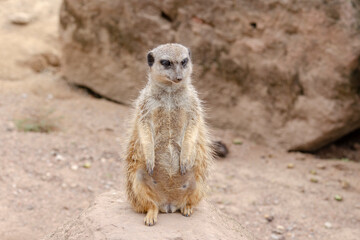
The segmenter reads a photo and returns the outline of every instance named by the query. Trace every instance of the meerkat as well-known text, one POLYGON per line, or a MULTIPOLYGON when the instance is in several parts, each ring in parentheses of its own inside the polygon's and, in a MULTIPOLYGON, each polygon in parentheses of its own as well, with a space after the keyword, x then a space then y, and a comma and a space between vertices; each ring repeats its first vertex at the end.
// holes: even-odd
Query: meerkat
POLYGON ((201 102, 195 89, 191 82, 192 64, 190 50, 183 45, 171 43, 159 46, 147 53, 147 60, 149 68, 147 84, 140 94, 135 103, 135 109, 126 154, 127 196, 135 211, 146 214, 144 221, 145 225, 151 226, 157 223, 158 212, 172 213, 178 210, 185 216, 190 216, 193 212, 193 208, 204 197, 209 166, 213 159, 209 136, 201 102))

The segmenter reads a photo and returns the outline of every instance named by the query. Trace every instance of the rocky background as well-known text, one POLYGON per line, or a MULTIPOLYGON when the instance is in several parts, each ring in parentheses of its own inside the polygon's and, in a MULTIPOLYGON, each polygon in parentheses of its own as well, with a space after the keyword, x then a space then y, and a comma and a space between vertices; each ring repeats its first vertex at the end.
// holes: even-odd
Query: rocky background
POLYGON ((114 0, 97 1, 65 0, 61 9, 60 20, 63 55, 63 72, 69 82, 84 86, 105 97, 124 104, 131 104, 146 81, 147 66, 145 59, 147 51, 162 43, 179 42, 191 48, 195 65, 194 83, 199 90, 209 111, 210 121, 214 126, 234 130, 242 136, 255 142, 288 150, 300 150, 307 151, 316 150, 360 127, 360 2, 355 0, 318 0, 308 1, 286 0, 224 1, 206 0, 184 1, 173 0, 153 1, 132 0, 128 1, 114 0))

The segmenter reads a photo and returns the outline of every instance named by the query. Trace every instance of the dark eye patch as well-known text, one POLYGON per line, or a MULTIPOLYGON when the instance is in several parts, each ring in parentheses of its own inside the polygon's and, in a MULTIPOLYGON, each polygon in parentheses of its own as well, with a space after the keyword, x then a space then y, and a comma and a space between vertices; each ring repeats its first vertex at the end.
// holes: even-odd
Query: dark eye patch
POLYGON ((189 59, 187 58, 186 58, 182 60, 181 63, 183 67, 186 67, 187 64, 189 59))
POLYGON ((171 66, 171 62, 168 60, 160 60, 160 64, 167 68, 169 68, 171 66))

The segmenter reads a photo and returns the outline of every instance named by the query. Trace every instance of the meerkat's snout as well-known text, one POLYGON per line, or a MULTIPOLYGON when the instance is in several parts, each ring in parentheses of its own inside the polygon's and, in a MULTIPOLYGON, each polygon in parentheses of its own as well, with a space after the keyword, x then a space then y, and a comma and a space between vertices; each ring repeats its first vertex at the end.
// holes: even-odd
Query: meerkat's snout
POLYGON ((175 74, 176 72, 176 79, 175 77, 176 82, 178 82, 182 81, 183 77, 183 72, 182 67, 177 64, 175 74))
POLYGON ((182 81, 183 79, 183 77, 181 76, 177 76, 173 81, 173 82, 178 83, 182 81))

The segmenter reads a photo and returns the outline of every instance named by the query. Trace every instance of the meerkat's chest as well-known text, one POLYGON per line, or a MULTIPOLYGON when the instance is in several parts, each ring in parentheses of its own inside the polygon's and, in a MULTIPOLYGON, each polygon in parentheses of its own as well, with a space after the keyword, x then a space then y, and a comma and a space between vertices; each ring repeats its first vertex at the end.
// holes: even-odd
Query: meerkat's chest
POLYGON ((179 107, 169 108, 163 107, 159 107, 154 109, 151 115, 152 119, 154 133, 155 135, 155 139, 159 140, 162 142, 176 141, 180 138, 184 131, 187 123, 187 113, 183 108, 179 107))

